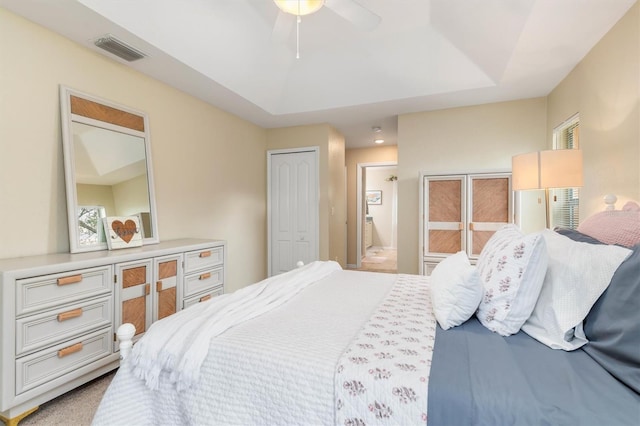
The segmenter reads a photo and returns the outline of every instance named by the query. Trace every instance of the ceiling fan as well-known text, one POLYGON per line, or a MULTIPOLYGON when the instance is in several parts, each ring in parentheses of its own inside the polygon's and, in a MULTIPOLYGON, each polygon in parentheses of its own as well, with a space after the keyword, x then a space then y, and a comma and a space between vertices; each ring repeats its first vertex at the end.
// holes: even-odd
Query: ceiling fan
POLYGON ((295 57, 299 58, 299 27, 301 20, 301 16, 312 14, 325 7, 352 24, 361 31, 370 31, 376 28, 381 21, 381 17, 360 4, 355 0, 273 0, 280 10, 273 29, 272 38, 277 41, 282 41, 286 40, 291 32, 294 22, 296 26, 297 53, 295 57))

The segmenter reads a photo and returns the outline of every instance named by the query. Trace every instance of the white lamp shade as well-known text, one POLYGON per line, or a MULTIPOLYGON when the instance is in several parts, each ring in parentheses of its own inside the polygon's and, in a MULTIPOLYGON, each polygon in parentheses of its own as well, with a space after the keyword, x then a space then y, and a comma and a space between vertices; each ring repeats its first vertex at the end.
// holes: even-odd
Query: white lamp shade
POLYGON ((512 157, 512 186, 514 190, 560 188, 581 187, 583 183, 583 166, 582 151, 575 149, 541 151, 523 154, 512 157))
POLYGON ((573 149, 564 149, 562 150, 549 150, 540 152, 540 188, 558 188, 583 187, 583 159, 581 150, 573 149))
POLYGON ((539 172, 539 152, 533 152, 531 153, 523 154, 512 157, 512 188, 515 190, 519 190, 540 189, 539 172))
POLYGON ((273 0, 276 4, 282 11, 293 15, 300 16, 311 14, 319 10, 324 4, 324 0, 273 0))

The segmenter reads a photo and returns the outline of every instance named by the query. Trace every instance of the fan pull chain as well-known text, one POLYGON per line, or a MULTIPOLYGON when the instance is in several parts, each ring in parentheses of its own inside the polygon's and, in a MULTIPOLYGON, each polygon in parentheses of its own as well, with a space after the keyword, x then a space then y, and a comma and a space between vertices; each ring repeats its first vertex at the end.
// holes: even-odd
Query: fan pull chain
POLYGON ((301 19, 300 15, 297 16, 296 25, 296 59, 298 59, 300 58, 299 49, 299 43, 300 45, 299 38, 299 29, 301 21, 301 19))

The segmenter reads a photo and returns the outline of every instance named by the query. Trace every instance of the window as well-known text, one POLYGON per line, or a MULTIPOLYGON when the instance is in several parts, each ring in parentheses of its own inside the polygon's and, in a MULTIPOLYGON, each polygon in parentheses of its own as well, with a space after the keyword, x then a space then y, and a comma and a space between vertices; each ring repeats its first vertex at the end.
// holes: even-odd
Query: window
MULTIPOLYGON (((576 229, 579 223, 579 188, 563 188, 552 190, 551 205, 551 226, 572 229, 576 229)), ((579 114, 576 114, 555 128, 553 132, 553 149, 579 149, 579 114)))
POLYGON ((78 206, 78 227, 80 246, 94 244, 105 241, 103 227, 102 218, 106 217, 106 212, 104 206, 78 206))

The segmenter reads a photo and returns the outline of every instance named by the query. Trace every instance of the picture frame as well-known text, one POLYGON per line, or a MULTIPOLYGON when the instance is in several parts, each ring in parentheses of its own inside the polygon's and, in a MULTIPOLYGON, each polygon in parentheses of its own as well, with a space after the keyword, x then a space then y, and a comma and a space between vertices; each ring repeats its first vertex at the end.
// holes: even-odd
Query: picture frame
POLYGON ((103 220, 108 249, 111 250, 142 246, 143 239, 140 224, 139 216, 115 216, 113 217, 105 217, 103 220))
POLYGON ((372 205, 381 205, 382 203, 382 191, 380 190, 366 190, 366 196, 367 204, 372 205))

